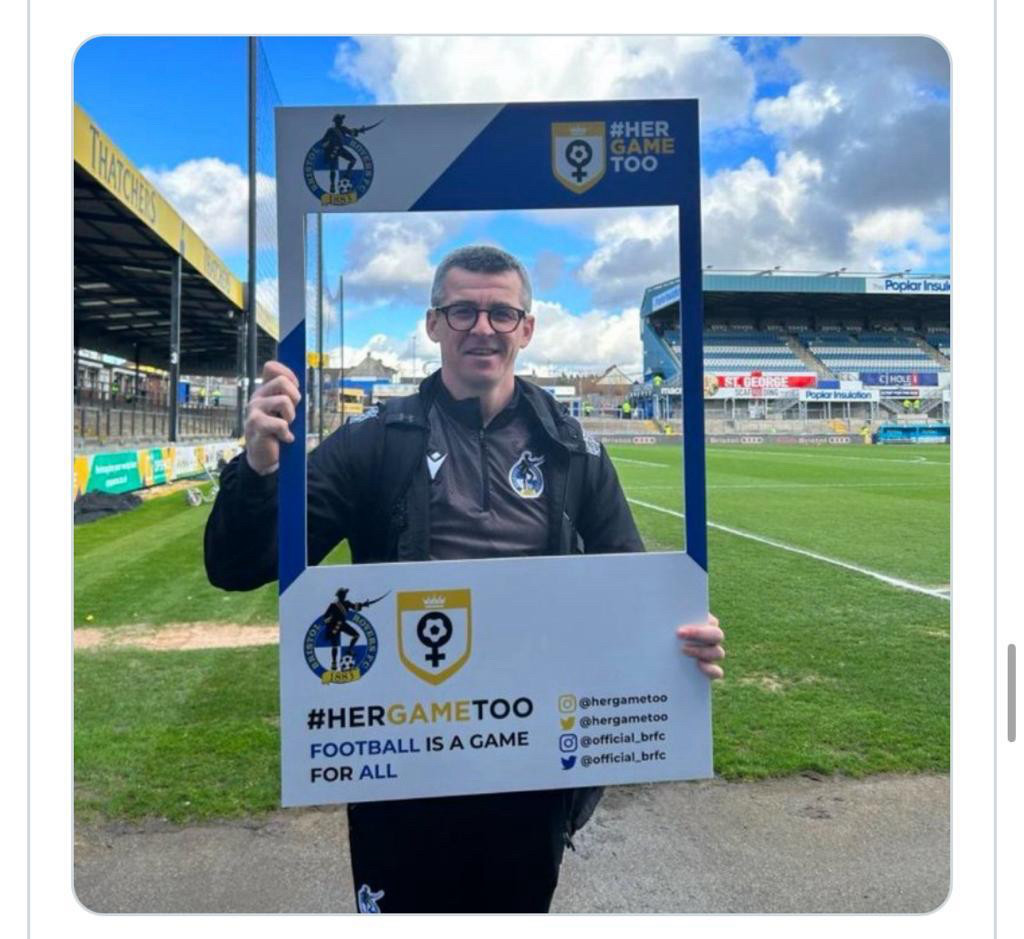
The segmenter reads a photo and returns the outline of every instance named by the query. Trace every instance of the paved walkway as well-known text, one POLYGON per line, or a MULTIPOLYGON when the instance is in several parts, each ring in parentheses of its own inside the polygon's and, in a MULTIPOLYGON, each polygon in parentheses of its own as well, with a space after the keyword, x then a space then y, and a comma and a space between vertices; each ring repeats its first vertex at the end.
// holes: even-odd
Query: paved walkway
MULTIPOLYGON (((860 780, 804 776, 752 783, 700 782, 611 788, 590 824, 576 836, 577 852, 567 851, 552 911, 561 913, 722 912, 927 912, 944 902, 949 882, 949 809, 947 776, 878 776, 860 780)), ((157 825, 80 829, 76 832, 75 883, 80 902, 96 912, 273 912, 342 913, 354 911, 344 815, 342 808, 282 810, 257 821, 213 824, 186 828, 157 825)))

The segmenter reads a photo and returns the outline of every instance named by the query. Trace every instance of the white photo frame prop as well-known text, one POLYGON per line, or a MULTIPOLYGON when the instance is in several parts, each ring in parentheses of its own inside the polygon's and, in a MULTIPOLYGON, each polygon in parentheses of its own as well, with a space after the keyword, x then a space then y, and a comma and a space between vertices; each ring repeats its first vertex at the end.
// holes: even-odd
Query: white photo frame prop
MULTIPOLYGON (((306 455, 301 444, 283 447, 279 480, 280 667, 283 805, 288 806, 702 778, 713 773, 709 681, 680 650, 675 627, 707 616, 698 129, 696 100, 656 100, 535 104, 277 108, 276 171, 281 327, 280 358, 305 384, 305 218, 310 213, 394 212, 676 206, 679 223, 686 552, 309 567, 306 550, 306 455), (333 663, 324 612, 340 587, 355 601, 375 602, 346 616, 333 663)), ((306 440, 304 405, 292 425, 296 441, 306 440)))

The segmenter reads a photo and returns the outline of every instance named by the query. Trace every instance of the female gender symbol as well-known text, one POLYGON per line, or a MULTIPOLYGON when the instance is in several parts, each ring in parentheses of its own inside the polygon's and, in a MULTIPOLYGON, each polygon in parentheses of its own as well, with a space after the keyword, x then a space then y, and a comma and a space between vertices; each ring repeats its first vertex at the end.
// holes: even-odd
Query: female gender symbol
POLYGON ((421 616, 416 629, 417 636, 421 642, 431 650, 424 657, 432 667, 437 668, 446 655, 439 651, 440 647, 448 643, 453 635, 453 626, 449 617, 444 612, 434 611, 421 616))

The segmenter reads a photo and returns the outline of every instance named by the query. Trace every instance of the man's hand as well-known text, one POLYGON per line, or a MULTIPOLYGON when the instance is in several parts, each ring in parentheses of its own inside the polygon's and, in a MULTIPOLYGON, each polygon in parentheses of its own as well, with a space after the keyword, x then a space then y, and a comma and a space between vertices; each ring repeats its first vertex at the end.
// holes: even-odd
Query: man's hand
POLYGON ((683 641, 682 652, 696 659, 698 668, 711 679, 721 679, 724 675, 723 668, 713 663, 724 658, 725 652, 721 645, 724 640, 724 633, 720 627, 717 617, 710 614, 705 624, 689 624, 677 628, 677 636, 683 641))
POLYGON ((281 363, 271 360, 264 365, 261 384, 249 401, 244 428, 246 460, 251 468, 260 475, 266 475, 276 470, 279 460, 281 443, 293 443, 295 438, 289 427, 296 415, 296 406, 301 399, 298 380, 293 372, 281 363))

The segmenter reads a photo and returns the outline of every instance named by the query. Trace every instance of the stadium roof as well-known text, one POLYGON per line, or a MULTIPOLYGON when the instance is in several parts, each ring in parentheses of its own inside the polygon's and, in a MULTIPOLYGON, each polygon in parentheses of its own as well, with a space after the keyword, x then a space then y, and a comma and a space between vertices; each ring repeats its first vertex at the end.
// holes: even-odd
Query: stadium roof
MULTIPOLYGON (((866 273, 853 275, 837 272, 827 274, 775 271, 703 273, 702 278, 705 318, 711 320, 735 317, 820 317, 861 315, 869 318, 891 316, 949 320, 950 278, 948 274, 866 273)), ((679 282, 678 278, 646 288, 641 305, 641 316, 674 312, 678 314, 679 282)))
MULTIPOLYGON (((77 104, 74 110, 74 344, 160 368, 170 367, 170 337, 173 270, 181 259, 180 369, 184 373, 234 375, 238 369, 238 328, 244 305, 243 285, 179 214, 77 104)), ((277 337, 277 323, 258 306, 258 355, 261 360, 272 357, 277 337)))

